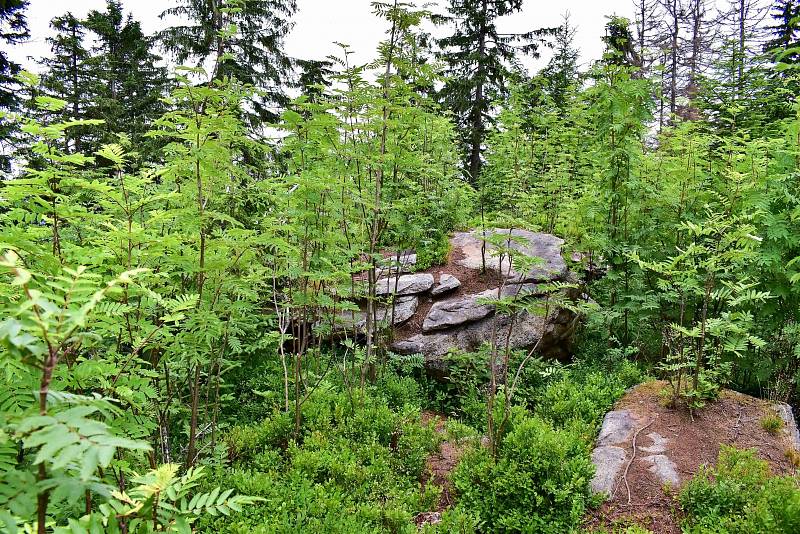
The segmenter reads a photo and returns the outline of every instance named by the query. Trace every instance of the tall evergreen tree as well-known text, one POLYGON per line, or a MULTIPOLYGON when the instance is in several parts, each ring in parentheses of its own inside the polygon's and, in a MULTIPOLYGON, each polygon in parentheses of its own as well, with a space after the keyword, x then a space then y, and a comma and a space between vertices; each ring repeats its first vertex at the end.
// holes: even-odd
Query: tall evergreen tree
POLYGON ((292 71, 292 60, 283 52, 283 40, 292 27, 290 19, 296 10, 296 0, 178 0, 177 6, 166 9, 161 16, 178 18, 186 23, 168 28, 159 34, 159 38, 166 50, 173 54, 180 63, 193 62, 201 66, 213 66, 212 76, 216 78, 230 76, 258 88, 260 95, 252 100, 256 120, 276 120, 279 114, 277 107, 285 105, 287 100, 284 90, 292 71))
POLYGON ((131 15, 124 16, 119 0, 108 0, 105 12, 93 11, 89 13, 84 24, 94 35, 96 44, 92 49, 92 56, 89 61, 91 69, 91 85, 88 89, 92 92, 93 104, 87 111, 87 117, 106 121, 105 133, 99 142, 110 142, 110 133, 125 132, 140 152, 148 149, 151 142, 144 137, 152 122, 162 114, 163 108, 160 99, 165 93, 168 82, 167 70, 158 65, 161 58, 151 51, 151 40, 145 36, 138 21, 134 21, 131 15))
MULTIPOLYGON (((56 33, 48 39, 51 49, 51 56, 41 61, 46 70, 42 78, 43 87, 47 94, 68 102, 63 111, 65 120, 68 116, 76 119, 83 118, 87 104, 88 73, 86 64, 90 54, 84 45, 85 29, 81 21, 74 16, 70 11, 62 16, 52 19, 50 26, 56 33)), ((65 134, 71 150, 75 152, 82 152, 80 128, 71 128, 65 134)))
POLYGON ((578 81, 578 51, 574 46, 574 41, 576 30, 570 23, 569 14, 565 14, 562 25, 557 30, 555 35, 554 52, 549 62, 541 73, 546 82, 546 89, 558 108, 564 110, 567 104, 567 95, 569 91, 578 81))
POLYGON ((524 33, 502 33, 497 25, 497 19, 518 12, 522 9, 522 0, 450 0, 449 15, 455 27, 453 34, 439 41, 442 58, 446 64, 449 77, 442 91, 443 101, 452 110, 462 136, 462 144, 467 154, 465 170, 470 181, 477 183, 483 163, 482 154, 492 102, 507 94, 506 80, 513 69, 519 66, 519 59, 522 54, 537 57, 539 48, 545 38, 555 33, 555 29, 539 29, 524 33))
MULTIPOLYGON (((20 65, 10 59, 6 51, 7 46, 21 43, 29 37, 29 33, 24 12, 28 5, 28 0, 0 0, 0 50, 0 111, 8 111, 17 109, 19 105, 15 76, 20 70, 20 65)), ((13 126, 7 121, 0 121, 0 143, 6 144, 13 132, 13 126)), ((0 168, 7 168, 9 161, 6 148, 0 145, 0 168)))
MULTIPOLYGON (((774 25, 768 27, 772 38, 763 46, 766 52, 780 51, 784 49, 800 47, 800 2, 796 0, 776 0, 773 4, 770 15, 774 25)), ((787 64, 800 63, 800 55, 796 52, 791 52, 782 56, 779 61, 787 64)))
POLYGON ((325 60, 298 60, 297 64, 300 69, 300 74, 296 86, 301 90, 304 95, 308 96, 310 101, 314 102, 320 98, 325 90, 330 84, 330 79, 334 72, 332 69, 333 62, 325 60))

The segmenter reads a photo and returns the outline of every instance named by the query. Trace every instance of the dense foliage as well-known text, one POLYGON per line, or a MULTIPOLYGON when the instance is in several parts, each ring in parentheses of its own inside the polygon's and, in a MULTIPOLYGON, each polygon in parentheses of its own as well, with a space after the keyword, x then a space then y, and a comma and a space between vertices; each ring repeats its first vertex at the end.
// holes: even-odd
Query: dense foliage
MULTIPOLYGON (((636 21, 611 16, 606 27, 604 55, 582 71, 569 18, 558 28, 503 34, 498 19, 520 14, 520 0, 454 0, 439 8, 396 0, 371 5, 387 30, 372 63, 357 65, 347 44, 326 61, 288 57, 282 45, 297 6, 294 0, 181 0, 165 7, 165 29, 150 37, 117 0, 81 19, 68 12, 53 15, 49 57, 37 58, 40 75, 27 72, 0 51, 0 432, 0 530, 12 532, 416 532, 422 514, 439 508, 442 486, 430 483, 428 460, 444 440, 464 453, 449 479, 455 500, 425 532, 569 532, 579 529, 592 498, 590 451, 603 415, 626 390, 651 374, 668 380, 671 407, 698 411, 725 386, 796 405, 800 394, 800 190, 800 123, 797 2, 776 1, 768 18, 755 0, 714 8, 720 34, 710 36, 711 8, 701 0, 638 1, 636 21), (428 374, 421 355, 400 357, 388 351, 393 332, 380 308, 393 306, 392 297, 378 298, 378 278, 406 250, 417 252, 416 270, 440 265, 448 258, 450 233, 471 227, 534 229, 562 236, 574 279, 539 286, 536 303, 503 297, 490 302, 511 317, 568 308, 584 319, 570 363, 501 347, 499 328, 476 353, 450 352, 444 374, 428 374), (528 73, 520 59, 552 44, 552 58, 538 73, 528 73), (431 411, 447 419, 441 428, 431 421, 431 411), (581 305, 564 295, 583 294, 581 305)), ((680 495, 687 532, 797 531, 798 490, 793 477, 772 477, 752 453, 723 449, 719 464, 690 482, 680 495)), ((17 46, 28 37, 24 1, 0 2, 0 41, 17 46)), ((530 266, 496 235, 485 239, 522 269, 530 266)))

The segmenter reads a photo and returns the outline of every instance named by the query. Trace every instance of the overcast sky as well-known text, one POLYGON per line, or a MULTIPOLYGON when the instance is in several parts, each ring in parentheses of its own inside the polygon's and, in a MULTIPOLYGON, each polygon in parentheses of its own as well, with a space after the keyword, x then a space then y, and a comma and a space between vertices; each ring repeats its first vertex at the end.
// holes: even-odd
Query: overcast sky
MULTIPOLYGON (((377 43, 384 37, 387 24, 372 14, 369 0, 297 0, 298 10, 294 18, 295 25, 286 42, 286 51, 292 58, 321 59, 338 51, 334 41, 343 42, 351 46, 355 63, 366 63, 374 58, 377 43)), ((502 20, 500 24, 502 31, 527 31, 541 27, 558 26, 564 13, 568 11, 573 25, 577 27, 576 46, 581 54, 581 63, 585 65, 601 56, 602 50, 601 40, 607 15, 616 14, 632 18, 632 0, 524 0, 523 11, 502 20)), ((31 0, 27 15, 31 36, 30 41, 11 50, 12 57, 30 70, 39 70, 28 58, 38 59, 49 54, 46 38, 50 33, 49 20, 69 10, 77 17, 83 17, 92 9, 103 10, 106 0, 70 0, 63 2, 52 0, 31 0)), ((171 0, 122 0, 123 8, 141 22, 145 32, 149 34, 161 29, 165 23, 157 17, 171 0)), ((439 5, 446 5, 446 0, 439 0, 439 5)))

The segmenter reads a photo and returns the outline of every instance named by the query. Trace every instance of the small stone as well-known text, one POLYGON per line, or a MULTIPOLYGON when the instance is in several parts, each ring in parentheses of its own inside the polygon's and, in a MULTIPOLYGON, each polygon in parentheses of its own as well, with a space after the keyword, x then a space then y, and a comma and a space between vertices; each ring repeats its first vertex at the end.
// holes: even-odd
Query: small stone
POLYGON ((440 295, 444 293, 449 292, 458 288, 461 284, 460 280, 454 276, 446 273, 440 274, 439 282, 431 291, 431 295, 436 296, 440 295))
POLYGON ((422 293, 427 291, 433 286, 434 280, 433 275, 426 273, 411 274, 379 279, 376 284, 376 296, 382 296, 390 294, 407 295, 422 293))
POLYGON ((592 454, 592 460, 596 468, 591 484, 592 489, 594 493, 604 493, 611 495, 618 479, 620 475, 620 471, 625 463, 626 455, 624 449, 614 446, 603 446, 595 449, 592 454))

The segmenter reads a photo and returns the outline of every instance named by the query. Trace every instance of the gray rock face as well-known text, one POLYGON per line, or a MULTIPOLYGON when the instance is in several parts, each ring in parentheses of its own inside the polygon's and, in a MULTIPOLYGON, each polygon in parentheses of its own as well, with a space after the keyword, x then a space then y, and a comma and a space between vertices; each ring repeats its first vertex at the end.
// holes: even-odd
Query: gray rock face
POLYGON ((604 493, 609 495, 613 494, 617 481, 621 475, 622 470, 626 460, 626 453, 622 448, 614 446, 602 446, 596 448, 592 454, 592 460, 596 468, 595 474, 591 483, 592 490, 596 493, 604 493))
MULTIPOLYGON (((494 306, 488 302, 501 298, 518 297, 533 300, 542 295, 536 282, 559 280, 573 281, 560 254, 562 240, 552 235, 513 230, 509 245, 516 253, 512 255, 518 268, 524 264, 524 272, 519 273, 513 270, 507 259, 501 265, 498 258, 487 255, 489 267, 503 272, 500 296, 497 288, 464 294, 463 277, 457 278, 445 270, 440 272, 439 282, 434 285, 433 275, 424 273, 385 277, 378 281, 378 296, 393 294, 400 296, 419 295, 421 299, 432 303, 426 316, 412 319, 415 325, 421 324, 421 331, 416 329, 404 339, 400 338, 390 347, 393 352, 403 354, 420 353, 424 355, 429 368, 442 369, 447 366, 443 357, 453 350, 474 351, 494 339, 500 348, 525 349, 536 348, 540 354, 563 356, 567 354, 570 340, 577 323, 576 315, 569 309, 543 305, 537 312, 522 311, 511 317, 497 314, 494 306)), ((456 233, 451 239, 452 259, 462 268, 481 270, 482 231, 456 233)), ((561 295, 574 300, 579 298, 580 290, 563 289, 561 295)), ((493 230, 495 234, 502 235, 503 230, 493 230)))
POLYGON ((591 484, 594 492, 612 494, 617 483, 622 474, 622 468, 629 460, 627 449, 636 430, 644 426, 637 416, 629 410, 615 410, 609 412, 605 415, 592 457, 596 470, 591 484))
POLYGON ((788 434, 794 449, 800 451, 800 431, 798 431, 798 427, 793 412, 792 407, 788 404, 781 402, 775 404, 773 408, 779 416, 784 422, 788 434))
POLYGON ((638 422, 630 411, 626 410, 617 410, 609 412, 605 415, 597 441, 599 447, 618 444, 629 441, 638 425, 638 422))
POLYGON ((488 300, 496 300, 500 298, 516 297, 534 293, 536 289, 535 284, 508 284, 500 288, 496 288, 454 299, 437 302, 432 306, 424 321, 422 331, 426 333, 445 329, 487 317, 494 312, 494 306, 484 302, 488 300))
POLYGON ((390 294, 403 295, 407 295, 423 293, 429 290, 433 286, 434 280, 433 275, 426 273, 410 274, 395 277, 382 278, 376 281, 376 296, 385 296, 390 294))
POLYGON ((407 296, 403 297, 398 297, 393 306, 388 306, 384 308, 378 308, 376 315, 379 322, 388 321, 393 319, 392 324, 397 325, 404 323, 413 316, 417 309, 419 301, 418 297, 414 296, 407 296))
POLYGON ((431 293, 432 296, 438 296, 456 289, 461 286, 461 282, 455 276, 444 273, 440 275, 438 284, 432 288, 431 293))
POLYGON ((413 269, 417 262, 417 254, 413 253, 401 253, 398 260, 397 255, 385 259, 377 270, 376 273, 378 277, 390 277, 399 273, 404 274, 410 273, 413 269))
POLYGON ((653 454, 660 454, 666 451, 667 447, 667 443, 671 440, 662 436, 656 432, 652 432, 646 435, 652 441, 652 445, 644 447, 638 447, 641 451, 653 454))
MULTIPOLYGON (((533 258, 533 264, 527 266, 524 272, 517 272, 506 254, 501 258, 493 244, 486 243, 485 259, 487 268, 495 270, 517 282, 550 281, 563 278, 567 273, 567 264, 561 256, 563 240, 552 235, 521 230, 493 229, 486 233, 506 237, 507 248, 516 252, 518 258, 533 258)), ((462 258, 456 261, 460 265, 473 269, 482 269, 484 260, 482 250, 484 244, 482 230, 456 233, 451 240, 451 245, 461 252, 462 258)))
POLYGON ((674 488, 678 487, 680 483, 680 478, 678 474, 676 464, 667 456, 663 454, 645 456, 642 460, 651 464, 648 470, 656 476, 662 484, 668 484, 674 488))
POLYGON ((497 345, 501 350, 505 349, 507 339, 511 349, 531 347, 536 346, 539 341, 547 332, 546 326, 548 319, 542 316, 521 312, 513 320, 507 316, 497 315, 442 331, 418 334, 407 339, 396 342, 392 345, 392 350, 399 354, 424 354, 429 365, 433 367, 443 366, 441 358, 457 347, 466 351, 475 351, 482 345, 491 341, 492 336, 497 332, 497 345))
MULTIPOLYGON (((408 296, 398 297, 394 304, 394 311, 392 306, 381 307, 376 310, 376 319, 380 322, 387 322, 393 318, 392 325, 399 325, 405 322, 413 316, 417 309, 419 301, 417 296, 408 296)), ((345 329, 350 329, 354 328, 363 332, 366 327, 366 313, 364 309, 357 311, 344 311, 339 314, 338 320, 339 326, 345 329)))
POLYGON ((443 329, 484 318, 491 314, 494 309, 493 305, 480 303, 481 299, 490 299, 496 295, 496 290, 488 290, 477 294, 470 295, 460 298, 452 299, 435 303, 431 308, 423 323, 422 332, 430 332, 443 329))

